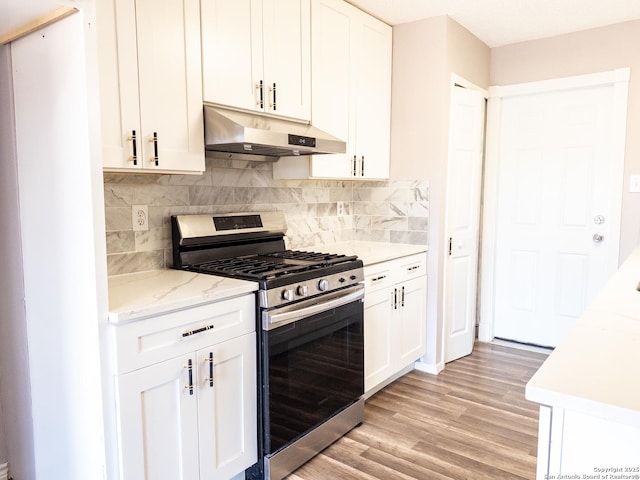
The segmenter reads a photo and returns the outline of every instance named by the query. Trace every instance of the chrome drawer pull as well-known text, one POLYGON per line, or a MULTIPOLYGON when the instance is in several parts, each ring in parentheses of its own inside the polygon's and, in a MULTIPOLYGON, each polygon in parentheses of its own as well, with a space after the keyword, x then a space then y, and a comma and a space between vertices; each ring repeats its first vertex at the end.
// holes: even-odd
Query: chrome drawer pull
POLYGON ((182 337, 186 337, 194 335, 214 328, 214 324, 205 326, 202 327, 194 330, 188 331, 182 333, 182 337))
POLYGON ((386 278, 386 275, 382 275, 371 279, 371 283, 373 283, 382 280, 386 278))

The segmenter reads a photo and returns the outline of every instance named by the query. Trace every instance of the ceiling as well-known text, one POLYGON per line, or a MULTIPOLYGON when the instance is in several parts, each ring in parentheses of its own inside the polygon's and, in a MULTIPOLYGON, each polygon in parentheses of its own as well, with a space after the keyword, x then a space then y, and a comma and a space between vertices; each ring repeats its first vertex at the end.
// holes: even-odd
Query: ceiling
MULTIPOLYGON (((355 5, 390 24, 394 25, 430 17, 448 15, 469 30, 490 47, 498 46, 616 23, 640 18, 640 0, 347 0, 355 5)), ((61 6, 81 6, 84 0, 0 0, 0 36, 61 6)))
POLYGON ((640 0, 347 0, 351 3, 392 25, 400 24, 430 17, 447 15, 466 28, 490 47, 494 47, 617 23, 634 19, 640 19, 640 0))

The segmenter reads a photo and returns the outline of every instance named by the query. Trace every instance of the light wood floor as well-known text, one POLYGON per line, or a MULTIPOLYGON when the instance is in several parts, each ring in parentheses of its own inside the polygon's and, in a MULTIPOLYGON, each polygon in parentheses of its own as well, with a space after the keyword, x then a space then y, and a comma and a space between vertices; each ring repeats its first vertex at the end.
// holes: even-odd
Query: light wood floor
POLYGON ((291 474, 286 480, 349 480, 442 479, 499 480, 535 479, 538 414, 538 406, 524 399, 524 385, 545 359, 546 355, 503 346, 479 343, 475 346, 472 355, 448 364, 443 372, 436 376, 417 371, 411 372, 370 398, 365 406, 365 422, 291 474))

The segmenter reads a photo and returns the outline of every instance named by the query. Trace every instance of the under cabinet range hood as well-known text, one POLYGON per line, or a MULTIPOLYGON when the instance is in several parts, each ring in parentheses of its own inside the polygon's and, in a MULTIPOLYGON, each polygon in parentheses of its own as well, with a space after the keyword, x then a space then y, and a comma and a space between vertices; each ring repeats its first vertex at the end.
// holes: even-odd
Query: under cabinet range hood
POLYGON ((254 113, 242 112, 205 104, 204 109, 205 143, 205 150, 249 155, 264 156, 269 160, 276 161, 282 156, 346 153, 346 143, 308 124, 282 118, 276 118, 254 113))

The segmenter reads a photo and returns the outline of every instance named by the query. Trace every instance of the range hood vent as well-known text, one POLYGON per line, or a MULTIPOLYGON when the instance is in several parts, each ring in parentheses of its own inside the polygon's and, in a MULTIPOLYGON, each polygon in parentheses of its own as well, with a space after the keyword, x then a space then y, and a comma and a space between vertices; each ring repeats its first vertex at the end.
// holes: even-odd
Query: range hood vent
POLYGON ((205 139, 205 150, 211 151, 268 157, 269 160, 276 161, 282 156, 289 156, 346 153, 346 143, 308 124, 285 119, 266 116, 258 113, 250 113, 227 109, 216 106, 205 104, 204 109, 205 139))

